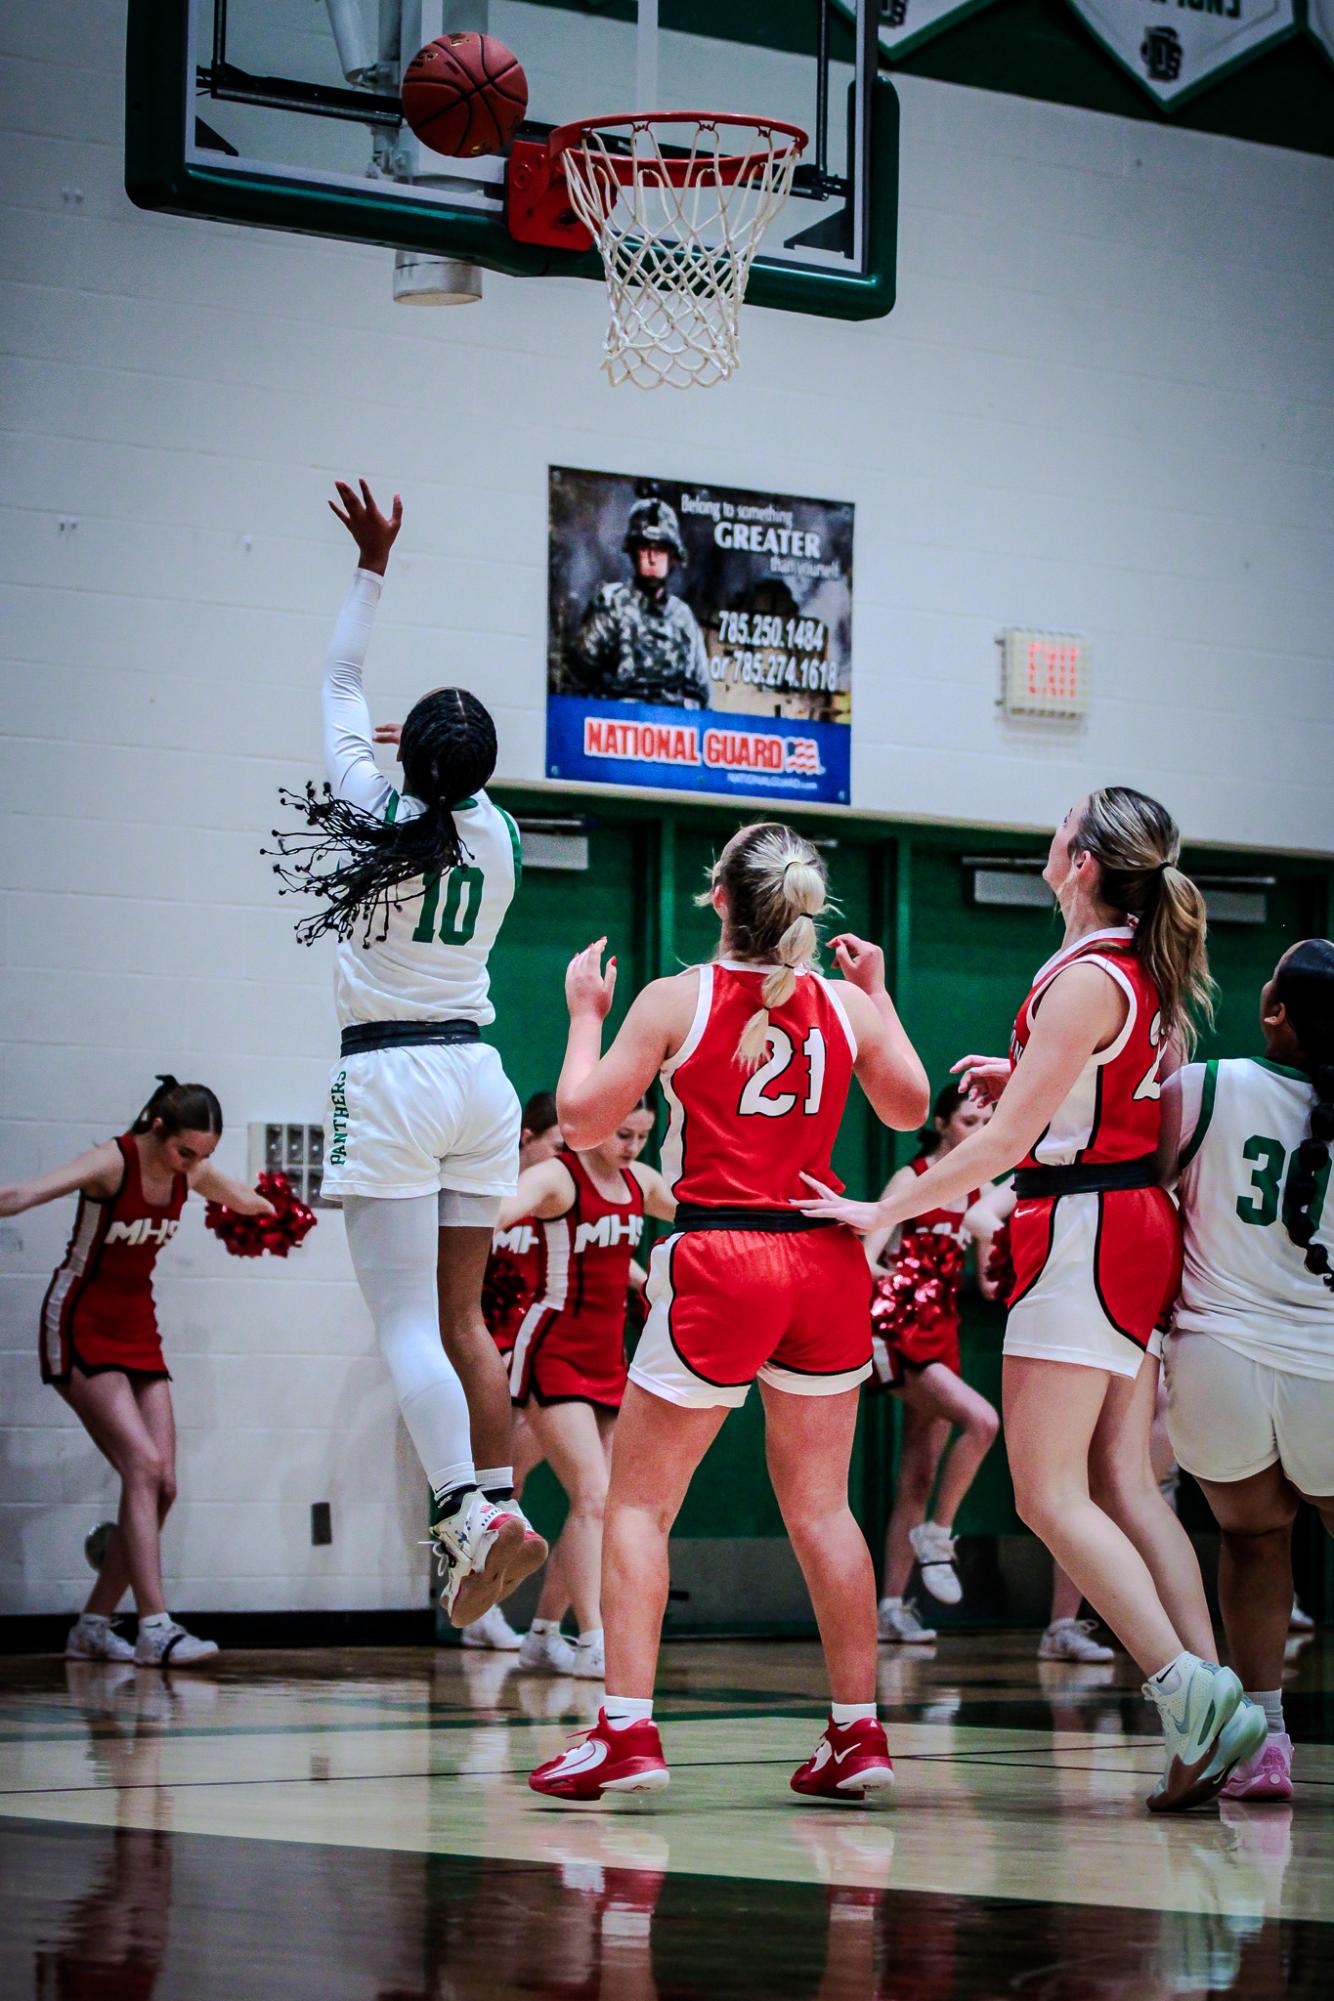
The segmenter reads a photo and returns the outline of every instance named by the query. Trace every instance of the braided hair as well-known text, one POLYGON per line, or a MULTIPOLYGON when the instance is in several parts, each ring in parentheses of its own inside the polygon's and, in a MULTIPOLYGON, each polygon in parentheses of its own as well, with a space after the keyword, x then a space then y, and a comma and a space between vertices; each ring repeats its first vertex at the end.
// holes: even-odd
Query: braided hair
POLYGON ((782 1006, 796 988, 797 970, 817 960, 820 940, 813 919, 828 906, 828 883, 824 862, 812 844, 783 823, 761 822, 745 826, 732 836, 711 869, 708 888, 695 899, 701 907, 710 903, 715 886, 726 890, 731 944, 739 960, 771 963, 761 989, 761 1006, 746 1020, 733 1059, 748 1072, 763 1062, 767 1046, 770 1010, 782 1006))
POLYGON ((421 812, 386 821, 309 783, 301 795, 285 790, 279 796, 303 815, 307 826, 298 831, 273 830, 278 844, 274 870, 285 886, 280 892, 320 896, 325 907, 297 922, 296 937, 307 946, 330 932, 345 941, 363 923, 363 944, 370 945, 377 913, 381 920, 378 938, 386 938, 391 910, 401 907, 403 886, 425 876, 458 867, 468 853, 458 833, 452 813, 491 779, 498 756, 494 721, 485 706, 468 690, 442 687, 418 700, 404 722, 399 747, 405 795, 420 803, 421 812))
POLYGON ((1334 943, 1325 938, 1301 942, 1281 960, 1272 984, 1271 999, 1282 1003, 1299 1050, 1294 1060, 1309 1073, 1315 1093, 1308 1134, 1294 1153, 1284 1191, 1283 1219, 1290 1239, 1303 1251, 1306 1270, 1321 1277, 1325 1285, 1334 1292, 1334 1273, 1328 1248, 1314 1239, 1321 1184, 1329 1173, 1331 1144, 1334 1140, 1334 943))

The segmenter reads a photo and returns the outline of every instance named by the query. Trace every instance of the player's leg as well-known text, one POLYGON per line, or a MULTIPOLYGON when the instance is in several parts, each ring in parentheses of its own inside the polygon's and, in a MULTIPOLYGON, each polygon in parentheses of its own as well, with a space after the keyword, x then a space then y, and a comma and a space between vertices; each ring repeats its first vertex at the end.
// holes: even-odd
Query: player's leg
POLYGON ((766 1457, 771 1482, 814 1609, 831 1688, 830 1720, 812 1755, 792 1777, 792 1789, 804 1795, 858 1800, 893 1787, 893 1768, 876 1704, 877 1630, 874 1569, 869 1549, 848 1502, 848 1473, 860 1399, 859 1387, 824 1395, 799 1394, 760 1377, 766 1424, 766 1457))
MULTIPOLYGON (((176 1436, 169 1380, 164 1378, 131 1380, 131 1389, 144 1423, 160 1455, 161 1471, 157 1501, 157 1515, 160 1528, 176 1498, 176 1436)), ((124 1541, 118 1531, 109 1538, 106 1555, 85 1608, 86 1613, 108 1617, 114 1614, 130 1584, 124 1541)))
MULTIPOLYGON (((120 1478, 122 1486, 117 1535, 111 1539, 141 1618, 164 1613, 165 1605, 161 1568, 158 1505, 164 1469, 162 1455, 143 1417, 126 1374, 114 1368, 87 1375, 75 1365, 59 1390, 120 1478)), ((109 1598, 118 1577, 113 1572, 103 1593, 96 1584, 86 1609, 101 1617, 114 1612, 125 1585, 109 1598)))
POLYGON ((902 1424, 892 1506, 886 1529, 882 1597, 893 1604, 901 1602, 916 1560, 909 1533, 926 1519, 941 1457, 948 1438, 948 1425, 936 1410, 928 1388, 924 1394, 917 1374, 906 1375, 899 1396, 902 1407, 902 1424))
POLYGON ((529 1407, 528 1418, 548 1462, 567 1497, 569 1508, 560 1540, 561 1564, 581 1636, 601 1633, 600 1577, 603 1524, 608 1488, 608 1470, 595 1411, 588 1403, 572 1401, 529 1407))
POLYGON ((932 1362, 914 1376, 909 1372, 910 1391, 926 1399, 947 1432, 935 1501, 929 1513, 910 1529, 910 1538, 925 1588, 942 1603, 957 1604, 963 1596, 957 1572, 952 1528, 956 1515, 999 1429, 999 1418, 993 1406, 942 1362, 932 1362))
POLYGON ((1220 1527, 1219 1599, 1231 1660, 1248 1691, 1277 1689, 1281 1683, 1292 1595, 1291 1535, 1301 1498, 1276 1463, 1249 1478, 1227 1484, 1201 1479, 1199 1484, 1220 1527))
MULTIPOLYGON (((1186 1647, 1158 1597, 1150 1567, 1123 1529, 1090 1497, 1089 1459, 1113 1379, 1109 1370, 1012 1354, 1004 1359, 1004 1418, 1017 1510, 1100 1613, 1147 1676, 1146 1691, 1159 1710, 1166 1741, 1166 1773, 1147 1803, 1156 1811, 1178 1810, 1216 1796, 1232 1767, 1264 1739, 1263 1717, 1244 1702, 1239 1678, 1186 1647)), ((1134 1410, 1142 1421, 1144 1462, 1153 1400, 1124 1398, 1124 1410, 1134 1410)))
POLYGON ((468 1220, 477 1205, 492 1208, 491 1198, 463 1196, 447 1190, 440 1194, 437 1287, 440 1336, 446 1356, 461 1381, 467 1404, 472 1454, 480 1485, 491 1499, 510 1498, 514 1492, 513 1417, 507 1369, 483 1318, 481 1303, 482 1284, 492 1240, 494 1216, 477 1223, 468 1220))
POLYGON ((1197 1556, 1179 1517, 1165 1499, 1152 1461, 1151 1438, 1158 1397, 1159 1362, 1147 1354, 1135 1378, 1112 1377, 1092 1441, 1089 1459, 1090 1490, 1095 1501, 1132 1541, 1150 1571, 1158 1599, 1186 1648, 1206 1659, 1214 1658, 1214 1635, 1197 1556))

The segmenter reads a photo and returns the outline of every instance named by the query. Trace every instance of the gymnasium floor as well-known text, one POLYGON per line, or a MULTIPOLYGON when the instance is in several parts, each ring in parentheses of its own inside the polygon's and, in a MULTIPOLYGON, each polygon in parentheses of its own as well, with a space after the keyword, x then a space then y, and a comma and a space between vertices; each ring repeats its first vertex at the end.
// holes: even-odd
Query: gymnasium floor
POLYGON ((1039 1665, 1028 1633, 956 1636, 933 1650, 882 1651, 881 1682, 899 1778, 895 1806, 879 1812, 800 1805, 786 1782, 819 1730, 819 1657, 807 1643, 675 1643, 665 1651, 661 1716, 674 1778, 667 1796, 635 1811, 569 1813, 535 1800, 525 1771, 592 1715, 597 1687, 521 1675, 510 1657, 437 1650, 228 1654, 210 1679, 26 1657, 0 1662, 0 1994, 54 2001, 465 2001, 537 1995, 643 2001, 734 1993, 934 2001, 952 1997, 1328 1996, 1334 1989, 1334 1635, 1318 1636, 1295 1656, 1288 1715, 1302 1752, 1292 1807, 1232 1806, 1159 1822, 1141 1807, 1156 1771, 1150 1721, 1129 1668, 1039 1665))

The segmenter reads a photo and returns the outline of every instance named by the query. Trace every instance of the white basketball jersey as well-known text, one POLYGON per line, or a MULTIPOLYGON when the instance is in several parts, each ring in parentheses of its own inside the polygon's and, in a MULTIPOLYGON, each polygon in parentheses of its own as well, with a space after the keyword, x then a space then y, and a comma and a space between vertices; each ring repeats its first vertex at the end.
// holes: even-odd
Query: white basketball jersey
MULTIPOLYGON (((1184 1277, 1173 1326, 1180 1332, 1204 1332, 1272 1367, 1303 1375, 1334 1378, 1334 1292, 1305 1267, 1303 1250, 1290 1239, 1283 1219, 1287 1181, 1295 1151, 1307 1136, 1315 1091, 1305 1073, 1264 1059, 1231 1059, 1187 1066, 1181 1075, 1183 1115, 1180 1193, 1185 1250, 1184 1277)), ((1318 1176, 1313 1216, 1319 1242, 1331 1243, 1334 1212, 1327 1200, 1331 1169, 1326 1165, 1318 1176)))
MULTIPOLYGON (((364 921, 336 948, 335 997, 339 1026, 379 1021, 467 1019, 484 1026, 496 1017, 489 995, 488 958, 517 887, 521 869, 519 832, 511 818, 482 792, 453 811, 464 854, 461 866, 403 884, 397 909, 391 903, 386 931, 382 910, 371 919, 369 944, 364 921)), ((422 811, 418 801, 390 793, 386 817, 409 817, 422 811)))

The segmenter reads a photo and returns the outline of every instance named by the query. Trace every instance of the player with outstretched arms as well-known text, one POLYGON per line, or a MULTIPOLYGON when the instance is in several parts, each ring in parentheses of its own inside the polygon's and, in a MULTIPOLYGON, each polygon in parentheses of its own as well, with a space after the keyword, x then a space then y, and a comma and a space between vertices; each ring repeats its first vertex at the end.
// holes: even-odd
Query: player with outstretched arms
POLYGON ((678 1206, 672 1233, 653 1247, 647 1322, 636 1351, 616 1433, 602 1548, 607 1702, 582 1743, 532 1774, 533 1789, 569 1804, 666 1786, 669 1776, 651 1707, 668 1581, 668 1537, 695 1470, 728 1416, 759 1378, 771 1481, 813 1602, 834 1699, 827 1729, 791 1784, 799 1793, 847 1801, 885 1790, 894 1782, 885 1735, 876 1713, 876 1596, 871 1556, 848 1503, 848 1472, 861 1386, 871 1369, 870 1273, 862 1248, 847 1230, 809 1222, 790 1206, 811 1170, 824 1178, 854 1075, 883 1123, 904 1131, 919 1124, 930 1106, 927 1079, 884 987, 882 953, 849 935, 833 942, 842 982, 827 982, 816 970, 816 918, 828 901, 824 863, 812 844, 781 823, 743 827, 721 852, 705 895, 722 927, 717 959, 654 982, 635 999, 608 1053, 601 1054, 602 1026, 613 1001, 615 959, 603 973, 601 940, 574 959, 566 976, 571 1028, 557 1097, 566 1144, 582 1151, 604 1142, 659 1075, 671 1113, 662 1172, 678 1206))
POLYGON ((485 795, 498 755, 493 719, 473 694, 461 688, 436 688, 416 702, 401 730, 402 792, 390 785, 377 766, 361 675, 389 555, 402 523, 401 501, 385 517, 363 479, 359 495, 341 481, 331 509, 357 542, 359 564, 330 642, 322 693, 328 792, 304 795, 307 831, 279 835, 279 872, 288 888, 318 894, 325 907, 297 927, 304 943, 328 932, 336 936, 335 993, 342 1048, 331 1077, 323 1191, 343 1204, 351 1256, 407 1426, 437 1502, 435 1537, 446 1611, 456 1626, 468 1625, 504 1598, 547 1554, 513 1499, 508 1383, 481 1312, 482 1280, 501 1203, 517 1180, 520 1115, 516 1094, 480 1030, 493 1019, 487 961, 521 877, 520 843, 514 822, 485 795))

